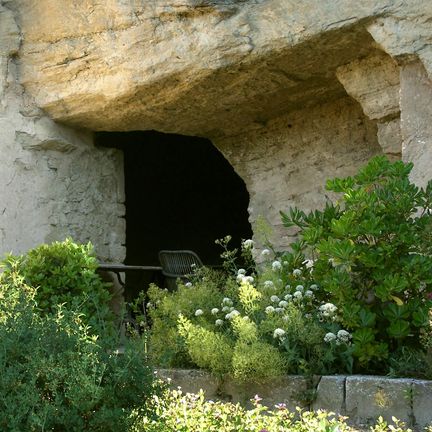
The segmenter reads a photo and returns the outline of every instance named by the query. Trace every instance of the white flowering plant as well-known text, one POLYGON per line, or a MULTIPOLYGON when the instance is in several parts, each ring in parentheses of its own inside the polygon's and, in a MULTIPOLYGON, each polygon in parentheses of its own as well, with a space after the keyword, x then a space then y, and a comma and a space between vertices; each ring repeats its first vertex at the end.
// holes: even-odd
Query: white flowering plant
POLYGON ((157 364, 165 367, 194 365, 211 371, 218 376, 228 374, 240 381, 262 381, 288 373, 316 374, 321 373, 351 372, 352 362, 348 357, 352 349, 350 339, 329 345, 325 339, 325 333, 342 331, 336 306, 323 303, 318 298, 319 286, 313 279, 311 266, 300 264, 299 268, 292 266, 289 255, 276 256, 271 249, 257 271, 254 266, 237 266, 229 254, 231 272, 217 272, 207 269, 200 269, 192 278, 193 282, 190 288, 179 282, 178 292, 167 292, 154 286, 149 290, 150 306, 148 310, 152 325, 150 340, 150 353, 157 364))
POLYGON ((241 247, 232 248, 230 244, 232 239, 231 235, 228 235, 221 239, 217 239, 215 243, 220 246, 223 250, 221 257, 223 261, 223 267, 229 274, 246 274, 244 273, 253 274, 255 271, 255 262, 253 256, 255 245, 254 241, 251 239, 242 240, 240 246, 241 247))
POLYGON ((316 210, 307 214, 296 208, 282 214, 283 225, 298 228, 298 240, 291 244, 288 252, 277 252, 265 237, 265 250, 256 250, 253 241, 244 242, 238 251, 228 251, 229 236, 219 242, 224 249, 225 273, 204 273, 197 276, 190 289, 180 284, 178 292, 161 294, 156 290, 150 291, 151 303, 156 306, 149 311, 153 324, 150 348, 159 360, 168 359, 163 365, 194 365, 208 369, 217 374, 229 374, 240 380, 263 380, 285 373, 313 374, 358 372, 375 373, 403 372, 402 360, 395 366, 396 361, 413 357, 412 352, 427 355, 427 350, 421 339, 429 325, 429 314, 432 304, 432 217, 428 209, 432 208, 432 181, 424 190, 412 185, 408 177, 412 166, 401 162, 391 164, 384 158, 375 158, 354 177, 329 181, 327 187, 330 191, 343 193, 341 200, 334 204, 329 202, 322 211, 316 210), (260 264, 255 265, 252 258, 254 252, 260 264), (244 260, 238 265, 238 256, 244 260))

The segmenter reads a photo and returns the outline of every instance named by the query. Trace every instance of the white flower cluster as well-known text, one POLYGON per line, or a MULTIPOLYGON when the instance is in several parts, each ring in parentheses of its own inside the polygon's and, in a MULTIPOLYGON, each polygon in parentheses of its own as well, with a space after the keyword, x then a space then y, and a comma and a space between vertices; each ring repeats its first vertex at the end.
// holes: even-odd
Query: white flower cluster
POLYGON ((246 276, 246 270, 242 268, 241 268, 237 270, 237 275, 236 279, 238 283, 248 283, 253 284, 254 280, 255 279, 251 276, 246 276))
POLYGON ((295 291, 293 295, 293 297, 294 299, 299 301, 300 300, 303 298, 303 295, 301 291, 295 291))
POLYGON ((324 341, 327 343, 329 343, 335 340, 336 340, 337 336, 333 333, 332 332, 328 332, 324 337, 324 341))
POLYGON ((261 253, 261 254, 263 257, 267 257, 270 256, 271 253, 269 249, 263 249, 261 253))
POLYGON ((230 320, 234 318, 235 317, 240 315, 240 312, 234 309, 235 310, 233 310, 225 316, 225 319, 230 320))
MULTIPOLYGON (((214 307, 210 310, 211 314, 216 316, 221 312, 226 314, 224 318, 229 320, 236 316, 241 314, 233 308, 233 302, 229 297, 224 297, 221 303, 221 308, 214 307)), ((223 319, 218 318, 214 321, 216 326, 221 326, 225 323, 223 319)), ((204 314, 203 309, 197 309, 194 315, 198 317, 204 314)))
POLYGON ((282 329, 280 328, 276 328, 274 331, 273 336, 274 338, 283 339, 284 336, 286 332, 282 329))
POLYGON ((280 313, 284 312, 285 308, 289 306, 289 301, 291 301, 293 297, 291 294, 284 295, 284 299, 280 299, 278 296, 274 295, 270 296, 270 301, 275 304, 277 304, 277 306, 270 305, 265 308, 265 312, 268 314, 275 313, 280 313))
POLYGON ((254 246, 254 241, 250 239, 248 239, 243 241, 243 247, 246 249, 252 249, 254 246))
POLYGON ((341 329, 335 334, 331 332, 326 333, 324 337, 324 341, 327 343, 331 343, 331 342, 335 341, 337 345, 344 344, 349 344, 352 337, 350 333, 347 331, 343 329, 341 329))
POLYGON ((301 276, 302 272, 301 269, 294 269, 292 273, 295 277, 301 276))
POLYGON ((272 306, 268 306, 265 308, 265 312, 268 314, 275 312, 275 308, 272 306))
POLYGON ((285 300, 289 301, 289 300, 293 299, 298 302, 302 300, 303 299, 311 299, 315 296, 314 295, 313 291, 309 289, 305 290, 305 287, 302 285, 297 285, 293 294, 288 294, 285 296, 285 300))
POLYGON ((224 298, 223 299, 221 305, 224 306, 232 306, 233 304, 232 300, 230 298, 226 297, 224 298))
POLYGON ((274 288, 274 284, 271 280, 267 280, 265 281, 264 282, 264 288, 270 289, 268 288, 274 288))
POLYGON ((319 312, 322 318, 332 318, 336 312, 338 308, 333 304, 331 303, 325 303, 319 307, 319 312))
POLYGON ((274 261, 272 264, 272 270, 276 272, 281 270, 282 269, 282 265, 280 261, 274 261))
POLYGON ((349 343, 349 342, 352 337, 350 333, 347 331, 342 329, 338 331, 337 336, 338 341, 342 343, 349 343))

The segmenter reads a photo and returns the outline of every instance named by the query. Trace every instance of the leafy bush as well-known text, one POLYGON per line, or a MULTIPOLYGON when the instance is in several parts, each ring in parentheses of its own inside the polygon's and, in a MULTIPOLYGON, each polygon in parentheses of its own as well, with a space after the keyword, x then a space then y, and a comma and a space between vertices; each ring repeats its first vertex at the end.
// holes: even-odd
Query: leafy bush
POLYGON ((81 314, 61 307, 53 308, 51 314, 41 316, 36 306, 37 290, 26 284, 21 273, 20 262, 10 262, 8 271, 0 274, 0 362, 2 369, 0 376, 0 430, 7 432, 36 431, 127 431, 138 417, 144 413, 143 402, 157 390, 153 383, 153 374, 147 363, 142 340, 133 340, 126 345, 124 355, 114 354, 118 341, 92 335, 81 314))
POLYGON ((270 263, 267 272, 247 277, 245 269, 237 269, 237 274, 229 276, 209 270, 200 270, 190 284, 179 283, 178 291, 170 293, 153 286, 149 292, 150 300, 148 308, 152 323, 150 342, 150 352, 154 361, 165 367, 187 366, 194 365, 207 370, 220 377, 227 374, 239 381, 264 381, 288 373, 317 373, 325 371, 339 371, 333 365, 351 349, 346 343, 338 345, 331 356, 326 352, 324 339, 326 332, 325 328, 336 328, 331 317, 319 325, 310 313, 319 309, 312 291, 301 286, 307 293, 302 300, 295 296, 296 288, 303 279, 299 276, 289 276, 293 281, 293 287, 280 283, 281 269, 274 269, 270 263))
POLYGON ((432 205, 432 180, 424 190, 417 187, 408 180, 412 165, 401 162, 391 163, 383 157, 376 157, 355 176, 328 181, 327 190, 343 194, 341 200, 336 204, 328 203, 323 211, 314 211, 307 214, 297 209, 291 209, 289 214, 282 213, 283 224, 288 227, 295 226, 299 227, 299 241, 293 245, 293 252, 284 255, 282 259, 288 259, 303 270, 307 257, 313 264, 313 277, 323 287, 318 296, 321 301, 328 301, 338 306, 340 325, 352 332, 355 358, 361 370, 382 372, 390 353, 405 347, 420 349, 420 333, 428 324, 428 314, 432 304, 432 220, 430 209, 432 205))
MULTIPOLYGON (((182 366, 197 365, 219 375, 228 374, 238 379, 259 381, 284 373, 323 374, 360 372, 404 375, 430 377, 432 342, 429 315, 432 305, 432 180, 424 190, 410 183, 409 176, 412 165, 399 162, 391 163, 382 157, 372 159, 356 176, 327 182, 327 190, 343 194, 339 202, 326 204, 324 210, 305 213, 295 208, 282 215, 284 226, 298 228, 298 238, 287 252, 277 252, 270 246, 261 252, 258 272, 251 264, 247 269, 237 268, 234 254, 227 250, 227 238, 222 243, 227 268, 235 272, 228 276, 212 272, 198 273, 192 284, 181 285, 177 292, 169 293, 153 287, 150 291, 150 314, 153 324, 150 347, 156 362, 165 366, 182 366), (418 368, 413 357, 421 355, 425 367, 418 368), (390 359, 389 352, 396 354, 390 359)), ((242 244, 241 254, 253 250, 253 242, 249 239, 242 244)))
MULTIPOLYGON (((144 417, 136 425, 132 432, 197 432, 206 431, 229 432, 245 432, 249 431, 270 432, 284 431, 289 432, 355 432, 355 430, 347 425, 344 417, 337 417, 333 414, 322 411, 312 412, 300 412, 296 414, 288 411, 284 404, 278 404, 273 411, 260 404, 260 400, 258 396, 253 400, 254 408, 247 410, 237 404, 209 401, 205 401, 203 393, 195 394, 183 393, 179 391, 174 391, 154 400, 153 407, 157 415, 157 421, 144 417)), ((394 425, 389 426, 381 417, 375 426, 371 428, 371 432, 411 432, 410 428, 406 429, 402 423, 394 419, 394 425)))
POLYGON ((8 256, 2 263, 5 273, 9 274, 12 270, 19 273, 24 279, 27 285, 37 288, 35 300, 42 314, 50 314, 55 313, 58 304, 63 304, 68 310, 78 310, 85 316, 84 321, 97 331, 113 322, 113 316, 109 309, 108 303, 110 296, 106 283, 102 282, 96 272, 98 264, 93 252, 92 244, 83 245, 74 243, 70 238, 62 242, 55 242, 49 245, 44 244, 37 247, 20 256, 8 256))

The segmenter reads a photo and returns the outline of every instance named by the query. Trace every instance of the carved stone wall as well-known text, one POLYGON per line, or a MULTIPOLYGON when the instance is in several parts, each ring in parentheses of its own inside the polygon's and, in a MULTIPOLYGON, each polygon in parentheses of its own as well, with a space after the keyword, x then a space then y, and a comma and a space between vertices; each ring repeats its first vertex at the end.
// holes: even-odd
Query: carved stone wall
POLYGON ((90 240, 94 243, 97 255, 103 260, 122 260, 124 256, 124 200, 122 162, 122 153, 112 149, 100 149, 92 146, 92 133, 76 130, 57 124, 35 105, 31 98, 17 81, 19 72, 16 59, 20 44, 21 35, 12 11, 0 5, 0 153, 0 253, 10 252, 20 253, 40 243, 63 239, 69 235, 79 241, 85 242, 90 240))
POLYGON ((250 194, 249 214, 252 227, 256 228, 257 219, 263 218, 275 229, 272 240, 277 248, 282 249, 287 247, 294 234, 282 226, 279 211, 287 211, 290 206, 296 206, 305 211, 323 207, 327 198, 332 198, 325 189, 325 183, 328 178, 352 175, 373 156, 381 153, 381 149, 377 141, 376 125, 363 114, 360 106, 348 97, 333 102, 294 112, 271 121, 266 125, 253 131, 214 141, 244 180, 250 194))

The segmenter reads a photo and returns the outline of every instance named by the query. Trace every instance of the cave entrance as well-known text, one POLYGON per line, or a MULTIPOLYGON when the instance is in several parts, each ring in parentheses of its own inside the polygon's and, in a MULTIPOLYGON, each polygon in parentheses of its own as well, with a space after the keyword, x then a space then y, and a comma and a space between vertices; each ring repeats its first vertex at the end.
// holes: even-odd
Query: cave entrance
POLYGON ((212 265, 219 264, 221 249, 214 241, 229 234, 233 237, 232 246, 237 247, 242 239, 251 238, 252 232, 248 219, 249 196, 244 182, 235 172, 231 165, 208 139, 149 131, 145 132, 101 132, 96 134, 96 144, 118 148, 124 151, 124 166, 126 201, 126 265, 158 265, 158 251, 164 249, 189 249, 195 251, 204 263, 212 265))

